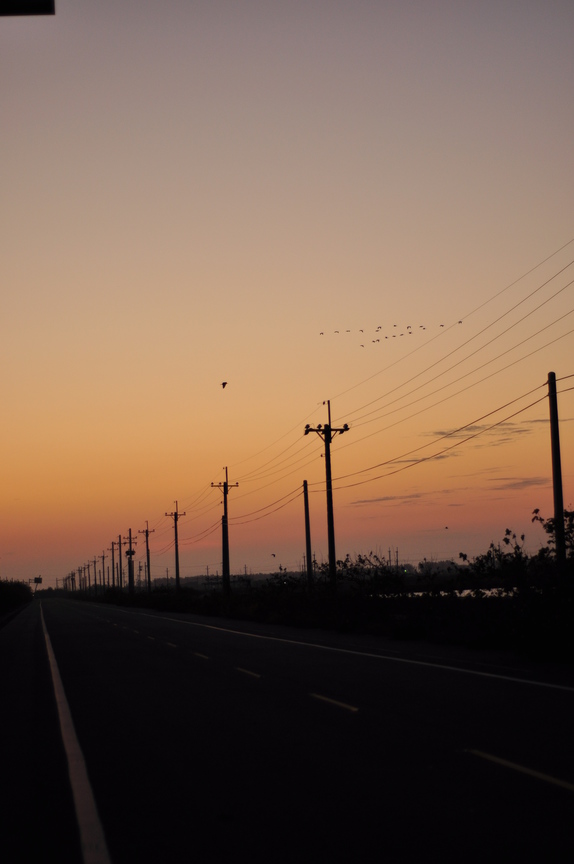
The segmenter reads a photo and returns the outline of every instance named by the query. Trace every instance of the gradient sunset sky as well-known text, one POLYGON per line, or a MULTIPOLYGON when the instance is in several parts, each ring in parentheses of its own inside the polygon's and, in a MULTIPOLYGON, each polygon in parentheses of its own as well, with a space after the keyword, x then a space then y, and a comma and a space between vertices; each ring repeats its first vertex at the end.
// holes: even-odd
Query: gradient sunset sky
MULTIPOLYGON (((151 528, 152 577, 174 572, 173 521, 168 515, 178 502, 181 576, 220 571, 222 495, 211 483, 239 483, 228 495, 232 573, 301 568, 305 549, 302 483, 309 481, 312 547, 319 562, 327 559, 323 442, 303 427, 326 422, 329 399, 334 427, 351 427, 332 447, 337 556, 372 551, 408 562, 479 555, 508 528, 526 534, 527 550, 536 551, 545 535, 530 522, 533 509, 553 515, 547 372, 557 375, 565 506, 574 505, 574 4, 569 0, 417 0, 289 0, 56 0, 56 16, 0 19, 2 366, 0 578, 28 579, 42 574, 45 588, 105 552, 120 535, 151 528)), ((146 559, 141 534, 135 564, 146 559)))

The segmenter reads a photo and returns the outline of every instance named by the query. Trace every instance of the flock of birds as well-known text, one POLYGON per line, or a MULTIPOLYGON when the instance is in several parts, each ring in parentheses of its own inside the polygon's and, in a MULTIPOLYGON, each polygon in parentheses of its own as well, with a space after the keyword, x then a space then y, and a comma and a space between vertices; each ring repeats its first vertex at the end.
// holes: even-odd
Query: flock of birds
MULTIPOLYGON (((365 348, 367 344, 373 344, 381 343, 382 341, 406 336, 410 336, 418 332, 426 331, 427 327, 421 324, 414 328, 410 325, 406 325, 403 330, 397 324, 393 324, 393 330, 397 330, 386 335, 382 333, 382 325, 379 325, 374 332, 374 338, 370 339, 369 343, 368 338, 369 334, 365 337, 365 331, 363 328, 356 331, 349 329, 343 331, 339 330, 334 330, 333 335, 357 333, 363 334, 361 338, 366 338, 365 342, 360 343, 360 348, 365 348)), ((325 331, 321 331, 318 335, 323 336, 327 335, 325 331)), ((445 324, 440 324, 438 328, 444 328, 445 324)), ((462 320, 458 320, 458 324, 462 324, 462 320)))

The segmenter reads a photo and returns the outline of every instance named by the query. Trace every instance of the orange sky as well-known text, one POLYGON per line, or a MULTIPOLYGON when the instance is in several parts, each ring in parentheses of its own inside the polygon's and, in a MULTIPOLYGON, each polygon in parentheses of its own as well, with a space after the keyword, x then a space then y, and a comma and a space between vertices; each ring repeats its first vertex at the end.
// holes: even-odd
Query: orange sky
MULTIPOLYGON (((165 516, 179 501, 182 575, 220 570, 221 494, 209 484, 239 481, 229 498, 232 571, 301 567, 304 553, 302 482, 310 482, 313 549, 319 561, 327 558, 323 444, 303 429, 327 421, 325 400, 331 400, 333 424, 351 429, 332 443, 337 554, 397 550, 405 562, 480 554, 509 527, 525 533, 532 552, 544 537, 529 521, 534 507, 551 516, 552 496, 546 377, 552 369, 558 376, 565 504, 573 505, 573 405, 574 233, 572 82, 574 9, 570 2, 399 3, 295 2, 108 2, 59 0, 54 18, 0 20, 0 109, 3 119, 2 200, 2 469, 0 577, 28 579, 41 573, 49 585, 110 547, 119 534, 152 527, 152 576, 173 567, 173 521, 165 516), (438 458, 407 468, 408 460, 432 455, 457 439, 437 440, 469 423, 482 433, 438 458), (484 429, 519 411, 505 425, 484 429)), ((140 537, 136 561, 145 560, 140 537)))

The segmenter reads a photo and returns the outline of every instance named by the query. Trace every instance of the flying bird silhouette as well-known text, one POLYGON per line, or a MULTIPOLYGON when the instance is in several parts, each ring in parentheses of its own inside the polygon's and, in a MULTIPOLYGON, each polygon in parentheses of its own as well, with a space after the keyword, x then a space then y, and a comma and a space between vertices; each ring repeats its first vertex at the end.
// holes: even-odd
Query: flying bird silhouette
POLYGON ((227 383, 225 380, 221 385, 223 389, 226 387, 227 383))

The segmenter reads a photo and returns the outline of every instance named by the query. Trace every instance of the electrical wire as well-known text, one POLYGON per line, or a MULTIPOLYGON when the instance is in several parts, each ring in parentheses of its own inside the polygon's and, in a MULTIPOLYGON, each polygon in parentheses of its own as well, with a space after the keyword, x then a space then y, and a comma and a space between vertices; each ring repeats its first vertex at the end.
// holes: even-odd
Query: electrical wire
MULTIPOLYGON (((393 409, 382 415, 378 412, 382 411, 399 400, 395 400, 363 416, 368 417, 372 414, 377 414, 378 416, 365 421, 362 423, 356 421, 352 424, 354 429, 366 425, 403 410, 425 399, 429 398, 461 381, 500 359, 523 345, 563 319, 574 313, 573 309, 545 327, 503 352, 450 382, 437 388, 430 393, 421 396, 404 405, 393 409)), ((448 399, 467 391, 478 384, 507 370, 518 363, 530 357, 549 346, 574 333, 573 329, 548 342, 531 352, 506 365, 502 368, 457 391, 446 399, 448 399)), ((444 399, 427 406, 429 409, 445 401, 444 399)), ((400 398, 405 398, 421 388, 416 388, 400 398)), ((359 441, 351 441, 346 446, 352 446, 364 439, 359 439, 359 441)), ((409 419, 415 415, 410 415, 409 419)), ((364 418, 358 418, 359 421, 364 418)))
POLYGON ((301 491, 299 486, 296 489, 289 492, 282 496, 278 499, 270 504, 251 512, 243 514, 233 517, 229 517, 229 522, 241 519, 254 515, 272 507, 276 504, 282 501, 286 498, 292 495, 301 491))
POLYGON ((520 401, 545 386, 547 382, 544 382, 531 390, 473 420, 468 423, 429 442, 400 455, 376 464, 367 468, 338 477, 336 480, 341 480, 377 469, 386 465, 394 463, 426 448, 437 444, 441 441, 449 438, 475 425, 483 420, 520 401))
MULTIPOLYGON (((477 312, 501 296, 508 290, 554 257, 574 242, 574 237, 560 248, 524 273, 495 294, 489 299, 485 301, 471 311, 459 317, 459 320, 467 320, 477 312)), ((354 385, 334 396, 333 400, 338 398, 359 387, 381 374, 382 374, 410 357, 444 335, 451 329, 458 325, 454 323, 442 331, 422 345, 418 346, 383 369, 371 375, 354 385)), ((569 262, 565 269, 574 262, 569 262)), ((556 275, 564 271, 560 270, 556 275)))
POLYGON ((297 494, 289 500, 269 513, 264 514, 253 519, 248 519, 241 522, 233 523, 236 525, 241 525, 256 521, 260 521, 261 519, 266 518, 276 512, 277 512, 292 503, 304 493, 301 489, 297 494))
MULTIPOLYGON (((525 298, 474 335, 458 346, 415 375, 360 408, 350 412, 346 412, 346 416, 350 418, 356 413, 389 396, 422 376, 472 342, 537 293, 558 275, 574 263, 574 259, 560 271, 552 276, 525 298)), ((541 308, 560 294, 567 288, 574 284, 574 280, 572 280, 535 308, 505 330, 442 372, 420 385, 417 389, 437 379, 488 346, 539 310, 541 308)))
POLYGON ((544 395, 527 406, 495 423, 485 429, 480 430, 464 439, 435 453, 389 472, 361 481, 337 487, 337 489, 341 489, 350 488, 368 483, 394 475, 439 457, 485 433, 488 432, 543 401, 548 397, 544 395))

